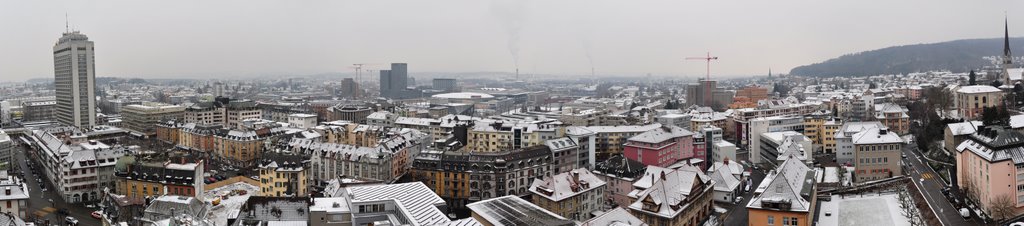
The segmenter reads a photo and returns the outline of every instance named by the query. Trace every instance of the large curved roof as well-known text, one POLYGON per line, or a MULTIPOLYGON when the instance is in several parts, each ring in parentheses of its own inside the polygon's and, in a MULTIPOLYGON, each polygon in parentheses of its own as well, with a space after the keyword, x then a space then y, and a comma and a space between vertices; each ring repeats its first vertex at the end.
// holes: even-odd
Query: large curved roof
POLYGON ((488 94, 483 93, 465 92, 460 92, 456 93, 452 93, 438 94, 431 96, 435 98, 456 99, 475 99, 492 98, 495 96, 488 94))

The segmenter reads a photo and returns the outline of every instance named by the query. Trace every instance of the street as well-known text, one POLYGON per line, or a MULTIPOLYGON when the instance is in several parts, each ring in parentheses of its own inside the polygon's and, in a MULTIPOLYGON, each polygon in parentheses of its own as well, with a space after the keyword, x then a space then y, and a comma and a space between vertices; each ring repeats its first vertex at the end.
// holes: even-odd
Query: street
MULTIPOLYGON (((746 170, 751 170, 750 182, 751 180, 751 189, 749 192, 745 191, 742 192, 743 201, 738 204, 725 204, 716 202, 715 205, 719 206, 728 210, 728 211, 724 216, 724 225, 747 225, 749 215, 745 206, 752 197, 753 191, 756 187, 765 177, 765 173, 761 170, 755 170, 746 166, 746 170)), ((738 161, 743 161, 748 162, 748 155, 745 151, 737 153, 738 161)), ((739 189, 743 189, 746 187, 742 187, 739 189)))
POLYGON ((918 185, 929 205, 935 212, 942 224, 946 226, 996 225, 999 225, 994 223, 986 224, 981 221, 979 217, 973 214, 970 219, 966 219, 960 216, 958 209, 953 206, 941 191, 946 185, 944 181, 940 178, 940 174, 936 173, 933 169, 922 162, 923 159, 917 151, 916 143, 912 143, 904 147, 903 151, 908 157, 903 160, 910 163, 910 171, 905 173, 912 178, 912 181, 918 185))
POLYGON ((730 204, 714 203, 722 207, 728 209, 724 222, 724 225, 746 225, 748 220, 748 212, 745 206, 752 197, 753 191, 757 185, 764 179, 765 173, 758 170, 753 170, 751 174, 751 181, 752 183, 750 192, 743 192, 743 201, 738 204, 730 204))
MULTIPOLYGON (((80 226, 97 226, 102 225, 98 219, 92 218, 90 214, 96 210, 87 208, 84 204, 69 204, 64 202, 57 193, 52 185, 45 179, 41 180, 45 183, 48 190, 45 192, 41 191, 35 175, 33 174, 33 170, 30 170, 26 156, 27 148, 17 145, 12 149, 15 155, 13 160, 18 163, 21 170, 24 174, 24 180, 28 185, 30 197, 28 201, 29 211, 27 211, 29 217, 39 217, 40 221, 34 222, 44 222, 41 220, 49 220, 51 225, 58 225, 64 222, 65 216, 59 213, 59 209, 67 209, 69 215, 77 219, 80 226)), ((35 167, 34 171, 36 171, 40 177, 45 177, 45 175, 40 167, 35 167)))

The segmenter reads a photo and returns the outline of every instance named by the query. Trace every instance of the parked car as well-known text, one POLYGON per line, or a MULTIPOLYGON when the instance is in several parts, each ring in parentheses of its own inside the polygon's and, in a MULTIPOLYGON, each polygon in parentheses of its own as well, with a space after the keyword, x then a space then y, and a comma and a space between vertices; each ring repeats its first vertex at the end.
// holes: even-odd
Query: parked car
POLYGON ((101 211, 94 211, 90 214, 93 218, 100 219, 102 218, 102 214, 101 211))
POLYGON ((73 217, 69 216, 65 218, 65 220, 69 226, 74 226, 78 225, 79 221, 73 217))
POLYGON ((970 212, 968 208, 960 208, 959 212, 962 217, 965 218, 970 218, 970 212))
POLYGON ((735 198, 735 204, 738 204, 742 202, 744 198, 741 196, 739 196, 735 198))

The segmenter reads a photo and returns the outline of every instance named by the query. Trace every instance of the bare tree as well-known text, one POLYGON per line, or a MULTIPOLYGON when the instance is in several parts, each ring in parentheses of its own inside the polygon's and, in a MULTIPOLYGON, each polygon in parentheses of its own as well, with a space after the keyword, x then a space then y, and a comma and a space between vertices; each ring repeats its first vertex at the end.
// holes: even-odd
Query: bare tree
POLYGON ((994 219, 999 220, 1005 219, 1014 216, 1014 212, 1015 206, 1014 202, 1009 195, 1004 194, 996 197, 994 201, 991 203, 990 210, 991 215, 994 219))
POLYGON ((913 226, 919 226, 924 225, 919 210, 915 204, 912 196, 909 192, 905 186, 899 189, 898 196, 898 200, 902 215, 908 219, 909 223, 913 226))

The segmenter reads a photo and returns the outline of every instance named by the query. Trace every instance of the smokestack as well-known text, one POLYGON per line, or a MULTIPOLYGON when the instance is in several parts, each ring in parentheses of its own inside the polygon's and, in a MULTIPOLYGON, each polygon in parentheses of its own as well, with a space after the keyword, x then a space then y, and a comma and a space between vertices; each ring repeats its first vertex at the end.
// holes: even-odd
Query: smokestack
POLYGON ((516 70, 515 73, 515 77, 518 82, 519 78, 519 71, 518 67, 514 70, 516 70))

